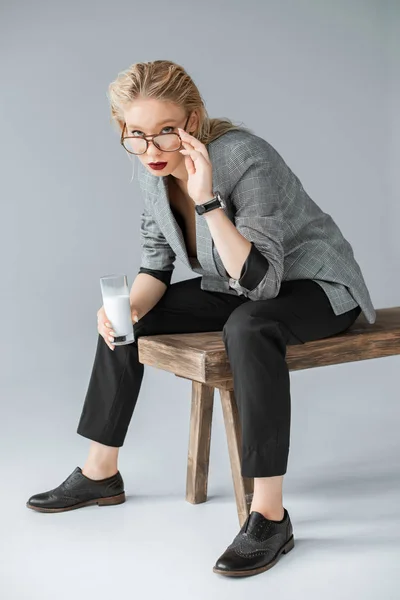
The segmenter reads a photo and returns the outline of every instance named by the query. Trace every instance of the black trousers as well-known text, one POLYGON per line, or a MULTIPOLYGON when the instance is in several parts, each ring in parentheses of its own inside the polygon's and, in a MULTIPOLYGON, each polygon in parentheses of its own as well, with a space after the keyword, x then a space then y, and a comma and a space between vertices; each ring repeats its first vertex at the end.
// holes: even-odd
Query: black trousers
MULTIPOLYGON (((279 295, 272 299, 252 301, 243 296, 200 290, 201 276, 171 284, 162 298, 134 327, 135 340, 144 335, 217 331, 223 331, 223 338, 231 368, 242 433, 242 477, 264 477, 282 475, 286 472, 289 451, 291 410, 289 370, 286 361, 286 346, 324 338, 344 331, 351 326, 361 312, 359 306, 341 315, 335 315, 326 294, 318 284, 308 279, 282 282, 279 295)), ((137 342, 110 350, 99 333, 93 368, 77 431, 82 436, 109 446, 119 447, 123 444, 139 393, 145 368, 138 360, 137 342)))

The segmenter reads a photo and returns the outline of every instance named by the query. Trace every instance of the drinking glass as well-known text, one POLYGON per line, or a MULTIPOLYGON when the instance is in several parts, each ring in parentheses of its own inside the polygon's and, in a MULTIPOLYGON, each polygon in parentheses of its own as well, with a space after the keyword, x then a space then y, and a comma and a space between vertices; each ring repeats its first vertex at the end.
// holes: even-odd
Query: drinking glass
POLYGON ((110 323, 115 334, 113 344, 116 346, 125 345, 134 342, 134 335, 130 304, 130 300, 127 277, 125 274, 114 274, 100 277, 100 284, 103 301, 104 309, 110 323))

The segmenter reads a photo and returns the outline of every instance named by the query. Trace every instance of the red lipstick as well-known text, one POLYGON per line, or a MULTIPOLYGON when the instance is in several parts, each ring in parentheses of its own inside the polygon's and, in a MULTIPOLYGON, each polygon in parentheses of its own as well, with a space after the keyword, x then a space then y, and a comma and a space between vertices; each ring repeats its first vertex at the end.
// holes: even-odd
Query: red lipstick
POLYGON ((159 162, 157 163, 148 163, 148 166, 153 169, 156 170, 161 170, 165 168, 168 163, 166 162, 159 162))

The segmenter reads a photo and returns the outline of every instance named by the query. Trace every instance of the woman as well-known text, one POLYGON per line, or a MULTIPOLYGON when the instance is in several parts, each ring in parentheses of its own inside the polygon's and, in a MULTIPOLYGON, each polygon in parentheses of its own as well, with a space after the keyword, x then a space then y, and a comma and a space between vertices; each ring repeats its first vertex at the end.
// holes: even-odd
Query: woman
MULTIPOLYGON (((351 247, 331 217, 315 204, 278 152, 266 141, 226 119, 209 119, 197 87, 182 67, 167 60, 134 64, 109 85, 112 120, 117 124, 126 153, 138 157, 139 179, 144 201, 141 223, 142 264, 130 292, 132 319, 136 340, 143 335, 221 330, 232 371, 242 431, 242 476, 254 477, 254 495, 248 519, 214 566, 214 572, 234 576, 252 575, 266 570, 294 546, 292 524, 287 510, 282 503, 282 485, 288 462, 290 427, 289 373, 285 360, 287 344, 298 344, 338 334, 352 325, 362 310, 370 324, 375 320, 375 310, 351 247), (176 257, 200 276, 170 284, 176 257)), ((93 369, 77 432, 92 441, 84 469, 77 468, 58 488, 30 497, 27 507, 44 512, 71 510, 91 504, 117 504, 125 501, 124 486, 117 462, 140 390, 144 367, 138 360, 137 343, 115 347, 112 328, 102 307, 98 312, 98 343, 93 369)))

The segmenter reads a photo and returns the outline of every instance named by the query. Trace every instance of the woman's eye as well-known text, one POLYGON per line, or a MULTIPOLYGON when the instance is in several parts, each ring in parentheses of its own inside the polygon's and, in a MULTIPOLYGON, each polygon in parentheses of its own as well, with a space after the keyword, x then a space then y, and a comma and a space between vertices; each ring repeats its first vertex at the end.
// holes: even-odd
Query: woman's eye
MULTIPOLYGON (((131 130, 131 135, 134 136, 136 135, 134 134, 138 134, 138 137, 142 136, 143 138, 144 134, 144 133, 138 130, 133 130, 132 132, 131 130)), ((160 131, 163 132, 167 129, 172 130, 175 128, 172 126, 166 126, 160 131)))

